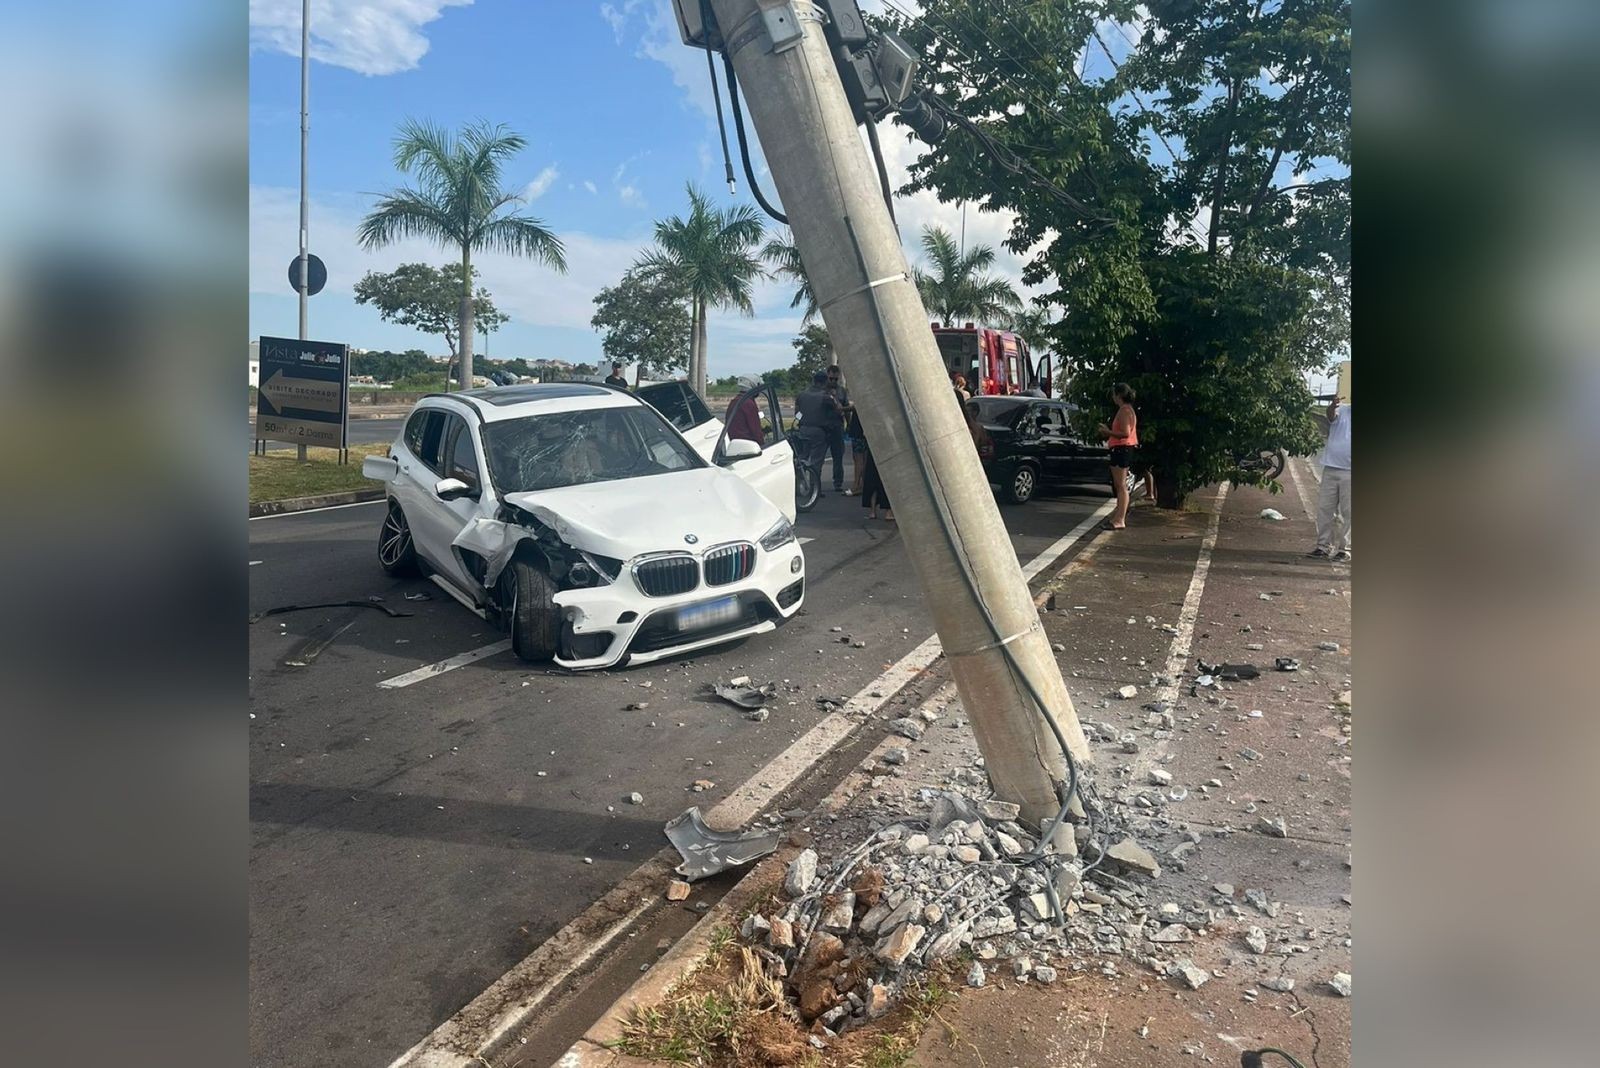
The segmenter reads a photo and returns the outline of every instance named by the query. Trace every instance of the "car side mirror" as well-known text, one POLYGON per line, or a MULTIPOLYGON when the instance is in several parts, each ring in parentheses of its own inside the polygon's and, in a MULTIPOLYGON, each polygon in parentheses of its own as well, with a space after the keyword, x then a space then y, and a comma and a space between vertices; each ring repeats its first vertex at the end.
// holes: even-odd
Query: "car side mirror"
POLYGON ((470 497, 475 498, 477 494, 477 489, 459 478, 452 477, 443 479, 437 482, 434 488, 435 494, 442 500, 447 501, 470 497))
POLYGON ((758 456, 762 453, 762 446, 757 442, 747 439, 740 438, 738 439, 729 439, 725 444, 723 454, 724 459, 731 462, 758 456))
POLYGON ((362 465, 362 474, 366 478, 384 482, 393 482, 398 476, 400 463, 391 457, 374 455, 364 458, 362 465))

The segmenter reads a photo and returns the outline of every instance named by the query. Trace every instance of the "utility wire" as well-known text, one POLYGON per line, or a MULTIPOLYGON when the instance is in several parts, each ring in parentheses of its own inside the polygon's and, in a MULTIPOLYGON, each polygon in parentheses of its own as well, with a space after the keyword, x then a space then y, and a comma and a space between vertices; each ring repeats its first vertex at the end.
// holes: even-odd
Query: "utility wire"
POLYGON ((736 76, 731 59, 724 53, 724 66, 729 89, 729 96, 744 172, 754 197, 761 208, 770 216, 786 226, 789 221, 786 215, 768 202, 754 175, 744 126, 736 76))
POLYGON ((712 55, 710 33, 715 21, 710 9, 709 0, 700 0, 700 7, 702 31, 705 35, 705 46, 708 75, 712 88, 718 128, 725 165, 725 174, 730 194, 736 194, 736 185, 721 104, 719 86, 712 55))

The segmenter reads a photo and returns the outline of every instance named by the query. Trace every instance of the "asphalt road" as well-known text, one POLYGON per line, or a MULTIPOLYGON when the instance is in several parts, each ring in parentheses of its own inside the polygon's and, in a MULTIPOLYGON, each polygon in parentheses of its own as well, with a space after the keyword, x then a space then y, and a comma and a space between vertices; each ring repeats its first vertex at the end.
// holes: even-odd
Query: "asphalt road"
MULTIPOLYGON (((868 522, 857 500, 831 494, 799 521, 809 580, 805 613, 773 633, 683 660, 609 672, 565 676, 497 654, 402 689, 379 689, 379 682, 502 638, 427 581, 389 579, 377 566, 374 553, 381 503, 251 521, 249 581, 252 614, 276 606, 380 597, 406 619, 359 606, 267 616, 250 627, 251 751, 251 1045, 255 1066, 383 1066, 402 1053, 665 844, 661 825, 693 802, 708 808, 822 718, 815 694, 853 694, 932 633, 895 526, 868 522), (759 725, 701 694, 707 683, 742 674, 806 686, 759 725), (833 626, 866 645, 860 650, 840 643, 833 626), (687 790, 700 777, 717 783, 704 795, 687 790), (634 790, 645 798, 639 807, 624 800, 634 790)), ((1104 501, 1107 490, 1088 487, 1082 496, 1047 497, 1005 512, 1014 551, 1025 560, 1039 553, 1104 501)))

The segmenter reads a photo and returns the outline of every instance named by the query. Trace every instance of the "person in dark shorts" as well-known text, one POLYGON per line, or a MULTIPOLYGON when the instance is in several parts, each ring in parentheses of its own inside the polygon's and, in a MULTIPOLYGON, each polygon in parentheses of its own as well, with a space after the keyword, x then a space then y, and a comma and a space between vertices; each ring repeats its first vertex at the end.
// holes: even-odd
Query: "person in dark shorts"
POLYGON ((1107 529, 1120 530, 1125 528, 1127 515, 1131 503, 1127 486, 1127 473, 1135 463, 1138 444, 1137 415, 1133 407, 1135 392, 1127 383, 1116 383, 1112 391, 1112 398, 1118 407, 1110 425, 1100 424, 1099 429, 1109 448, 1109 459, 1113 489, 1116 497, 1116 505, 1105 525, 1107 529))

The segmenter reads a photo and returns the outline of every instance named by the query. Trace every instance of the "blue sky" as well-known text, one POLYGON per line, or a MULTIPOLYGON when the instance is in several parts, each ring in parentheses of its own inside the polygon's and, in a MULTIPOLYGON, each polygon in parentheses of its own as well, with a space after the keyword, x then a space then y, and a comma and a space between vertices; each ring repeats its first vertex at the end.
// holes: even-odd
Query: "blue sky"
MULTIPOLYGON (((480 257, 481 278, 513 320, 489 339, 489 355, 597 361, 600 341, 588 325, 594 293, 617 279, 648 243, 655 219, 685 210, 684 182, 691 181, 728 203, 702 52, 681 45, 668 0, 312 0, 310 246, 328 264, 329 285, 310 301, 310 335, 367 348, 445 350, 444 340, 381 322, 374 311, 355 304, 350 289, 363 273, 410 261, 447 262, 447 253, 419 242, 368 254, 354 241, 355 226, 377 193, 400 183, 391 161, 393 131, 404 117, 425 118, 449 127, 480 119, 503 123, 527 137, 528 146, 505 177, 530 198, 525 209, 555 230, 568 246, 567 275, 503 256, 480 257)), ((297 249, 300 0, 250 0, 250 333, 287 334, 296 330, 296 298, 286 274, 297 249)), ((711 375, 757 372, 792 362, 790 340, 800 326, 785 285, 767 282, 757 293, 756 316, 714 315, 709 324, 711 375)), ((925 192, 896 202, 902 232, 913 240, 925 222, 958 229, 962 211, 925 192)), ((967 210, 966 240, 996 246, 1000 272, 1019 280, 1024 260, 1001 248, 1010 216, 967 210)), ((882 126, 891 179, 901 182, 919 144, 893 124, 882 126)), ((1105 62, 1091 53, 1089 72, 1105 62)), ((1112 49, 1126 43, 1112 30, 1112 49)))

